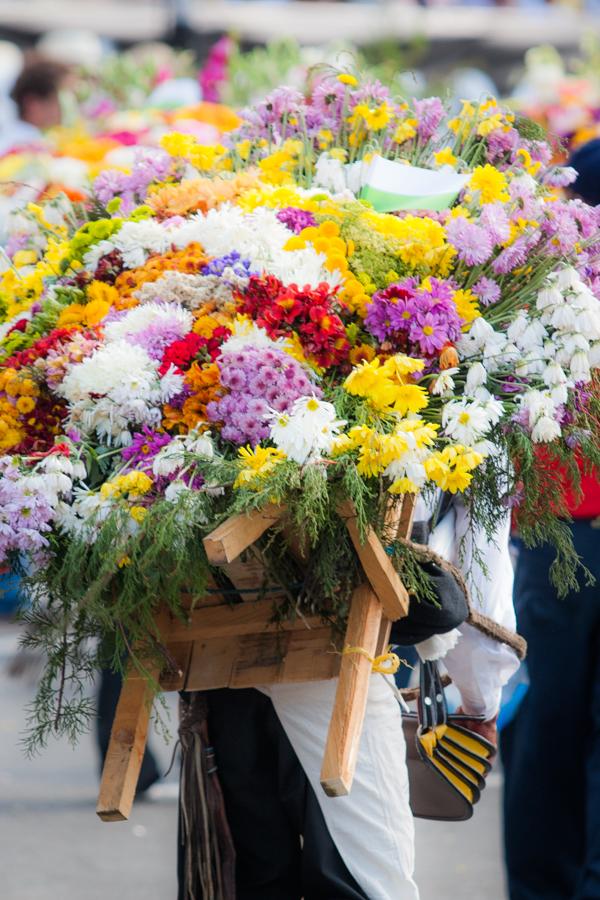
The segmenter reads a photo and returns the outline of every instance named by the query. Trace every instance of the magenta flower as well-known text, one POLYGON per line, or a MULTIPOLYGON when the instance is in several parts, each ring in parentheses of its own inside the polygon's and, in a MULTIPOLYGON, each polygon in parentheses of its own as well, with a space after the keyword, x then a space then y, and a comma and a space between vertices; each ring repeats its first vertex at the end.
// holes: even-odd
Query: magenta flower
POLYGON ((152 472, 152 466, 154 458, 163 447, 172 441, 172 437, 170 435, 158 432, 152 429, 148 426, 144 425, 141 432, 134 433, 131 444, 122 449, 122 457, 129 465, 133 469, 137 469, 148 472, 152 472))
POLYGON ((287 207, 277 212, 277 218, 289 229, 297 235, 305 228, 314 226, 317 224, 313 214, 309 211, 299 209, 292 207, 287 207))
POLYGON ((447 324, 443 318, 432 312, 428 312, 424 314, 418 314, 411 322, 409 333, 410 340, 419 345, 421 353, 429 356, 433 356, 449 342, 449 334, 447 324))

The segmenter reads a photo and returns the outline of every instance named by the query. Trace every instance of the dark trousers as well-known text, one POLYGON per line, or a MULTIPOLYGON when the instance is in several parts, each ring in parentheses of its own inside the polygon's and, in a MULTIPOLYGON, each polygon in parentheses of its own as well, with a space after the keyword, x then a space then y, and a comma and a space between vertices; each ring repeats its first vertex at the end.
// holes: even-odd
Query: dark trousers
MULTIPOLYGON (((111 730, 122 684, 121 675, 109 669, 102 669, 101 671, 97 702, 96 734, 100 760, 102 766, 107 752, 110 739, 111 730)), ((154 757, 150 749, 146 746, 136 792, 142 793, 146 790, 161 777, 154 757)))
POLYGON ((515 900, 600 900, 600 533, 584 521, 572 525, 576 549, 597 580, 597 584, 559 600, 550 583, 548 571, 555 553, 548 547, 532 550, 521 548, 516 574, 515 597, 519 630, 529 643, 527 663, 531 684, 516 718, 500 736, 505 770, 505 843, 510 899, 515 900))
MULTIPOLYGON (((236 900, 368 900, 345 866, 328 832, 316 797, 278 719, 270 699, 254 689, 228 690, 211 690, 207 694, 209 708, 208 725, 229 823, 236 851, 236 900)), ((180 886, 179 899, 184 900, 180 886)))

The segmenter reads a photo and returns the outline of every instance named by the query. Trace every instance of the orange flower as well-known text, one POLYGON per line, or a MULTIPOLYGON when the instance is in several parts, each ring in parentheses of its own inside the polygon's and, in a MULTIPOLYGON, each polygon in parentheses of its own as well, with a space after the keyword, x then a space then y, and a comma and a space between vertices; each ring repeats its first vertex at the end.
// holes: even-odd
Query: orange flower
POLYGON ((202 427, 203 423, 207 424, 206 413, 206 407, 209 402, 218 398, 222 392, 220 384, 218 367, 214 363, 202 366, 194 362, 185 376, 186 385, 194 392, 192 396, 188 397, 180 409, 166 405, 163 412, 163 426, 167 429, 184 433, 194 428, 202 427))
POLYGON ((193 242, 181 250, 171 251, 162 255, 151 256, 142 267, 121 273, 115 281, 115 287, 119 294, 119 298, 115 305, 119 310, 137 305, 137 299, 132 295, 146 283, 157 281, 166 271, 172 270, 192 274, 198 274, 208 260, 200 244, 193 242))
POLYGON ((216 178, 200 178, 184 181, 179 184, 160 187, 148 197, 147 204, 155 211, 157 218, 162 219, 177 215, 184 215, 195 210, 207 211, 228 201, 233 202, 242 193, 254 186, 256 182, 256 176, 241 172, 230 179, 216 178))
POLYGON ((442 350, 439 357, 440 367, 443 370, 456 367, 459 363, 459 359, 458 354, 454 346, 447 344, 442 350))

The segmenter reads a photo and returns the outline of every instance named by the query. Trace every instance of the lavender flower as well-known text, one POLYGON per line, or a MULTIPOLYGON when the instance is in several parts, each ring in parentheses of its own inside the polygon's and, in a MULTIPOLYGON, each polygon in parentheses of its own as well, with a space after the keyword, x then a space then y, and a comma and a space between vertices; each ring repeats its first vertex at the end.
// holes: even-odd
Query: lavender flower
POLYGON ((215 258, 201 269, 201 274, 205 276, 222 276, 231 273, 238 277, 247 278, 254 274, 258 274, 251 269, 251 260, 242 258, 239 252, 234 251, 221 257, 215 258))
POLYGON ((301 364, 279 349, 262 348, 249 345, 240 352, 224 353, 217 362, 219 368, 221 384, 229 390, 228 394, 219 400, 210 402, 207 406, 207 416, 210 421, 222 423, 221 436, 239 445, 249 443, 254 446, 269 436, 268 420, 270 407, 280 412, 288 411, 298 397, 314 394, 319 397, 322 393, 310 380, 301 364))
POLYGON ((50 496, 43 488, 43 477, 22 475, 12 457, 5 456, 0 458, 0 560, 6 560, 11 553, 30 554, 35 558, 49 544, 45 535, 50 531, 55 512, 50 496))
POLYGON ((429 140, 434 134, 445 114, 444 107, 439 97, 433 97, 414 101, 414 108, 418 121, 417 131, 420 138, 424 141, 429 140))
POLYGON ((477 296, 482 305, 487 306, 497 302, 500 298, 501 294, 501 290, 499 285, 493 279, 482 276, 472 288, 472 292, 477 296))
POLYGON ((571 167, 562 167, 558 166, 550 169, 543 175, 543 183, 551 187, 562 188, 566 187, 573 183, 577 177, 577 171, 571 167))
POLYGON ((450 220, 446 226, 446 230, 449 241, 453 244, 457 251, 459 258, 469 266, 480 265, 488 260, 492 251, 492 241, 489 233, 481 226, 469 221, 461 216, 450 220))
POLYGON ((502 203, 496 202, 485 205, 482 210, 479 221, 481 225, 485 228, 493 244, 503 244, 510 238, 510 221, 502 203))

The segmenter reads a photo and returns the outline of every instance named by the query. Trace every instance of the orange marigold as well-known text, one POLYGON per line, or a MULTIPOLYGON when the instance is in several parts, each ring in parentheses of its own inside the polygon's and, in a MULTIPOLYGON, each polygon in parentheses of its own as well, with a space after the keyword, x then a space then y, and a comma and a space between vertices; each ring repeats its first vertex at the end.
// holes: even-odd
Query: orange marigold
POLYGON ((185 383, 194 393, 186 399, 181 408, 175 408, 169 405, 165 406, 163 412, 163 426, 169 430, 184 433, 192 429, 197 428, 206 422, 206 407, 209 402, 218 398, 222 393, 219 378, 219 371, 216 364, 201 365, 194 362, 185 376, 185 383))
POLYGON ((200 178, 184 181, 180 183, 157 188, 147 199, 147 205, 153 209, 158 219, 164 219, 176 215, 185 215, 190 212, 198 210, 205 212, 228 201, 232 202, 242 193, 255 185, 257 176, 246 173, 240 173, 228 179, 218 177, 213 179, 205 178, 200 178))

